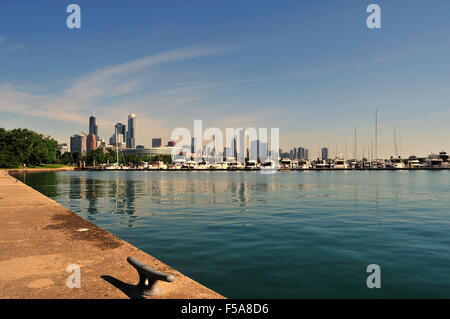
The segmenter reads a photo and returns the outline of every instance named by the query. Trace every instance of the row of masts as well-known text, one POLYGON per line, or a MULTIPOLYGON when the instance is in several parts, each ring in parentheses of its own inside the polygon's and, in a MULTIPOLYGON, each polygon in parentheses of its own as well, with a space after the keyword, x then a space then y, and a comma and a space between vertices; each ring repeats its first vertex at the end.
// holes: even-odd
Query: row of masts
MULTIPOLYGON (((370 160, 378 160, 378 127, 378 108, 375 108, 374 140, 370 142, 370 148, 367 149, 367 155, 366 152, 365 145, 362 145, 362 158, 366 158, 366 154, 370 160)), ((402 142, 401 135, 397 136, 398 131, 394 128, 394 155, 397 157, 401 156, 402 152, 402 142)), ((358 127, 354 126, 354 136, 353 155, 353 159, 358 159, 358 143, 357 128, 358 127)), ((345 145, 345 155, 338 152, 338 144, 335 147, 335 156, 339 158, 339 155, 344 156, 348 160, 348 152, 347 145, 345 145)), ((320 150, 319 153, 320 156, 320 150)))

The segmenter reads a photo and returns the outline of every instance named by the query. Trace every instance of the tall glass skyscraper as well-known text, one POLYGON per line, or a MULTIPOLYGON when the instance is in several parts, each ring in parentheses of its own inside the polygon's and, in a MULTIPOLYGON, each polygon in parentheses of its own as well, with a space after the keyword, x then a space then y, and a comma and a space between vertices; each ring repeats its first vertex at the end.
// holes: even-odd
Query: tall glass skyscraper
POLYGON ((321 151, 322 153, 322 159, 324 160, 328 160, 329 158, 328 149, 327 147, 323 147, 321 151))
POLYGON ((118 134, 122 134, 125 138, 126 136, 126 125, 125 125, 121 123, 116 123, 115 128, 115 135, 116 133, 118 134))
POLYGON ((298 147, 297 152, 297 158, 300 159, 304 159, 308 160, 309 158, 309 153, 308 149, 307 149, 303 147, 298 147))
POLYGON ((97 127, 96 122, 95 111, 93 111, 91 116, 89 118, 89 134, 94 135, 95 135, 98 140, 98 125, 97 127))
POLYGON ((135 139, 136 119, 136 115, 134 114, 129 114, 128 117, 128 129, 126 143, 126 147, 128 148, 132 148, 134 149, 136 145, 135 139))

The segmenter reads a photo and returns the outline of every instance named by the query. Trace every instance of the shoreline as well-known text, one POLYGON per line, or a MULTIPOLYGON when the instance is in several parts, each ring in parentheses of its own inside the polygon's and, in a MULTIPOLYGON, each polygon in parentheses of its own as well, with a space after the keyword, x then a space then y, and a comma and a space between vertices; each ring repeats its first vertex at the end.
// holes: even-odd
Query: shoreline
POLYGON ((62 168, 34 168, 12 169, 0 169, 0 172, 5 172, 11 175, 14 175, 28 173, 54 172, 63 171, 97 171, 102 172, 115 171, 115 172, 119 171, 158 172, 233 172, 243 171, 248 172, 263 172, 265 171, 269 173, 280 172, 290 172, 294 171, 303 172, 308 172, 312 171, 316 172, 331 171, 402 171, 441 171, 450 170, 450 167, 432 167, 410 168, 409 167, 403 168, 315 168, 303 169, 299 168, 266 170, 258 168, 258 169, 198 169, 193 168, 191 169, 142 169, 138 168, 118 169, 105 169, 89 167, 85 168, 71 167, 64 167, 62 168))
POLYGON ((186 172, 193 171, 216 172, 214 171, 223 172, 234 172, 238 171, 255 172, 259 172, 263 171, 274 172, 301 171, 299 172, 316 171, 422 171, 424 170, 429 171, 433 171, 450 170, 450 167, 425 167, 423 168, 318 168, 302 169, 298 168, 286 169, 276 169, 272 170, 256 169, 194 169, 141 169, 137 168, 123 169, 109 169, 91 168, 75 169, 81 171, 100 171, 104 172, 113 171, 128 171, 151 172, 186 172))
POLYGON ((12 169, 4 168, 0 168, 0 172, 5 172, 10 175, 13 174, 27 173, 44 172, 65 171, 77 171, 82 170, 76 167, 68 166, 67 167, 55 168, 16 168, 12 169))
MULTIPOLYGON (((133 256, 157 270, 173 275, 175 279, 172 283, 158 282, 163 291, 160 296, 146 298, 169 299, 220 299, 224 297, 188 277, 171 267, 116 236, 82 218, 68 209, 11 176, 4 170, 0 174, 0 213, 2 220, 0 228, 0 298, 49 299, 59 298, 64 299, 102 299, 139 298, 136 288, 139 276, 134 268, 126 260, 128 256, 133 256), (67 267, 74 264, 80 266, 81 288, 68 288, 66 282, 71 273, 66 271, 67 267)), ((44 169, 44 171, 58 171, 68 169, 44 169)), ((31 169, 25 173, 39 171, 39 169, 31 169)))

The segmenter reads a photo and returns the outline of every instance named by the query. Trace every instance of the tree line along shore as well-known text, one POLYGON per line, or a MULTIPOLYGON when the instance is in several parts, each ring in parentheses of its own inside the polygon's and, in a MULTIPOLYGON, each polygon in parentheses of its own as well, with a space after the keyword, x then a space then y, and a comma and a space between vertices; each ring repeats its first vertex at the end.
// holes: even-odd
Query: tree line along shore
MULTIPOLYGON (((58 168, 66 166, 76 166, 80 167, 95 166, 116 162, 117 155, 115 150, 109 150, 97 149, 83 154, 67 152, 61 154, 58 149, 58 142, 51 137, 26 129, 17 129, 7 130, 0 127, 0 168, 10 169, 25 168, 58 168)), ((161 161, 165 163, 170 164, 172 160, 170 155, 142 156, 120 154, 121 161, 127 165, 132 166, 137 166, 145 162, 150 163, 155 163, 161 161)))

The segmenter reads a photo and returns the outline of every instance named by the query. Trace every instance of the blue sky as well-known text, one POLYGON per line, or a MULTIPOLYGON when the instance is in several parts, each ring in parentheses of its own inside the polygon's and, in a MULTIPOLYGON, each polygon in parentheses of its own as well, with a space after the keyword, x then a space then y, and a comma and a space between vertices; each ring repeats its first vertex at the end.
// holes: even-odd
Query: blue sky
POLYGON ((332 155, 336 152, 353 154, 353 128, 358 127, 358 153, 366 152, 373 140, 374 109, 378 106, 380 127, 379 154, 386 156, 394 154, 394 128, 401 137, 402 155, 428 155, 431 151, 450 150, 450 35, 450 2, 445 0, 423 1, 302 0, 288 1, 97 1, 61 0, 28 2, 4 0, 0 6, 0 128, 27 127, 53 136, 61 142, 67 142, 70 135, 86 130, 90 113, 95 107, 101 137, 107 139, 112 135, 114 122, 126 122, 127 113, 136 113, 138 121, 137 143, 149 146, 152 138, 162 136, 166 141, 175 127, 192 128, 194 119, 202 119, 205 127, 280 127, 282 149, 298 146, 307 146, 315 157, 321 146, 328 146, 332 155), (66 6, 71 3, 79 4, 82 11, 82 29, 72 31, 66 27, 66 6), (380 4, 382 11, 382 29, 371 30, 366 27, 366 7, 371 3, 380 4))

